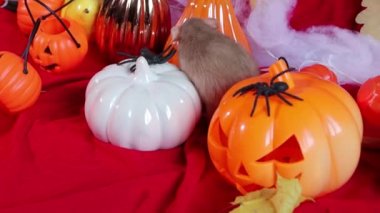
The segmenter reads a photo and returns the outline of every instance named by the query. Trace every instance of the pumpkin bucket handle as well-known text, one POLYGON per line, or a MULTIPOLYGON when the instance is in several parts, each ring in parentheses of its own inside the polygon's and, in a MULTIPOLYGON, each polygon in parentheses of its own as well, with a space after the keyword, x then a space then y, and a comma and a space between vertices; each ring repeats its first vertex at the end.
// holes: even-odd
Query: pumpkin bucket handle
MULTIPOLYGON (((36 23, 36 21, 33 16, 30 9, 28 2, 27 1, 29 0, 24 0, 24 3, 27 10, 29 16, 34 26, 36 23)), ((75 0, 71 0, 67 2, 58 8, 54 10, 54 13, 56 13, 61 10, 68 5, 74 1, 75 0)), ((41 16, 41 19, 44 20, 54 14, 51 12, 49 12, 49 13, 43 16, 41 16)))
POLYGON ((29 52, 32 41, 33 41, 39 27, 41 22, 41 21, 40 17, 35 23, 35 24, 30 35, 28 39, 27 45, 23 53, 22 52, 22 57, 24 61, 23 64, 23 72, 24 74, 28 74, 28 72, 27 65, 29 52))

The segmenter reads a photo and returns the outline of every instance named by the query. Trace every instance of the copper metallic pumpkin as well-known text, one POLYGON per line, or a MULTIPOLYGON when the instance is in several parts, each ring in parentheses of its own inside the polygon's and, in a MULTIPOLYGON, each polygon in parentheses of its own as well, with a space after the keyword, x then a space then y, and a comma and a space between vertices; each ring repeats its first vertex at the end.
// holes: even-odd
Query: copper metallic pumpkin
POLYGON ((144 46, 157 53, 162 51, 164 44, 170 32, 171 23, 169 6, 167 0, 104 0, 99 12, 95 26, 95 38, 98 46, 105 55, 107 57, 114 62, 119 61, 123 58, 119 56, 118 57, 117 52, 124 52, 133 55, 139 55, 140 51, 144 46))
POLYGON ((11 113, 18 112, 25 109, 29 107, 35 103, 40 94, 41 88, 41 80, 39 75, 35 69, 28 63, 27 66, 28 73, 23 73, 23 59, 16 55, 10 52, 2 51, 0 54, 0 108, 11 113))
POLYGON ((288 72, 277 78, 273 77, 287 69, 286 64, 281 60, 270 67, 270 73, 247 79, 237 83, 225 94, 211 121, 208 136, 208 146, 212 161, 219 172, 236 186, 243 193, 262 187, 272 187, 275 183, 277 174, 287 178, 299 178, 302 189, 305 196, 317 197, 335 190, 347 182, 357 167, 359 160, 363 130, 363 124, 359 109, 351 95, 335 83, 317 78, 309 74, 300 72, 288 72), (243 88, 246 92, 239 95, 234 95, 243 88), (270 91, 264 88, 266 84, 273 89, 270 91), (254 107, 257 94, 263 94, 257 98, 256 108, 254 107), (289 94, 281 93, 275 93, 275 91, 283 91, 289 94), (269 99, 264 98, 266 93, 269 99), (294 97, 302 98, 301 101, 294 97))
MULTIPOLYGON (((33 16, 34 21, 35 20, 40 17, 44 15, 49 14, 49 11, 40 4, 34 0, 19 0, 18 2, 17 13, 17 23, 21 31, 26 34, 30 34, 34 25, 32 19, 33 16), (28 11, 28 7, 32 16, 32 17, 30 15, 28 11)), ((64 0, 40 0, 44 3, 50 8, 54 10, 58 8, 62 5, 63 5, 64 0)))

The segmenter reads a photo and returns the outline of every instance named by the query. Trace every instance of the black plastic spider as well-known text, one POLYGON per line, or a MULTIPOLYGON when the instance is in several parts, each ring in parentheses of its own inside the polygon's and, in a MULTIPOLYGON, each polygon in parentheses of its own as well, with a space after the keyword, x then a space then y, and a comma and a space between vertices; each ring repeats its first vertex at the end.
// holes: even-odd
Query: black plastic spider
POLYGON ((292 68, 290 68, 286 70, 279 73, 273 77, 272 78, 269 85, 267 82, 260 82, 253 84, 248 85, 240 89, 233 94, 233 97, 243 95, 248 92, 253 91, 253 95, 256 95, 254 101, 253 107, 251 111, 250 116, 252 117, 255 111, 257 104, 257 103, 259 96, 264 96, 266 101, 267 113, 268 116, 270 116, 270 112, 269 97, 274 95, 278 96, 281 100, 290 106, 292 106, 292 103, 287 100, 282 94, 298 100, 303 101, 303 99, 299 97, 286 92, 286 91, 289 87, 287 83, 285 82, 274 82, 277 78, 287 72, 293 71, 296 69, 292 68))
MULTIPOLYGON (((123 60, 118 63, 118 65, 121 65, 126 63, 135 62, 137 61, 138 57, 143 56, 147 61, 149 65, 154 64, 161 64, 165 63, 170 60, 171 56, 172 58, 176 52, 176 49, 171 45, 169 45, 162 53, 158 54, 156 54, 151 51, 147 48, 142 48, 139 56, 134 56, 126 53, 120 52, 117 53, 124 56, 130 57, 130 58, 123 60)), ((135 63, 130 69, 131 72, 135 72, 136 67, 135 63)))

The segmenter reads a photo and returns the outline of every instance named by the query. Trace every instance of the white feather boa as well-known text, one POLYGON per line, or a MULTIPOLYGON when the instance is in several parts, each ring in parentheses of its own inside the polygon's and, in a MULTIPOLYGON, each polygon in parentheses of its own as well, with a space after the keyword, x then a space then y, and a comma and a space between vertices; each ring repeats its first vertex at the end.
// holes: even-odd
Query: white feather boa
POLYGON ((261 50, 254 51, 255 56, 261 66, 267 66, 274 61, 269 55, 267 51, 276 56, 283 56, 287 58, 292 67, 298 68, 315 63, 319 63, 327 66, 336 73, 340 84, 361 84, 369 78, 380 75, 380 42, 370 37, 345 29, 339 28, 334 26, 318 27, 312 27, 304 32, 292 29, 289 25, 289 16, 297 2, 296 0, 257 0, 256 6, 249 16, 246 29, 251 38, 261 50))

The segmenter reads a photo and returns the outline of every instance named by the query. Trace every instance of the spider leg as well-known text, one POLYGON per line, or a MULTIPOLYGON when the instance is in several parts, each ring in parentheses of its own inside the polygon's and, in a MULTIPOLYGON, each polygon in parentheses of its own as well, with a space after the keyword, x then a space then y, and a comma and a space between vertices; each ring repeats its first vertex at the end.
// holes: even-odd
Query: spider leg
POLYGON ((234 97, 238 95, 240 96, 248 92, 257 88, 257 85, 255 84, 252 84, 245 86, 236 91, 233 95, 233 97, 234 97))
POLYGON ((265 95, 266 104, 267 110, 267 114, 269 118, 270 116, 270 111, 269 96, 267 95, 265 95))
POLYGON ((252 117, 255 111, 257 104, 258 99, 260 95, 258 93, 254 94, 256 95, 254 101, 253 107, 250 113, 250 117, 252 117))
POLYGON ((169 58, 172 58, 176 52, 176 49, 172 48, 168 54, 166 56, 162 57, 160 64, 161 63, 165 63, 171 59, 169 58))
POLYGON ((133 72, 136 70, 136 64, 135 64, 130 67, 130 71, 133 72))
MULTIPOLYGON (((170 45, 165 49, 160 53, 161 54, 155 55, 155 56, 160 59, 166 58, 173 50, 174 49, 172 45, 170 45), (164 56, 167 52, 169 54, 165 56, 164 56)), ((173 54, 174 56, 174 53, 173 54)))
POLYGON ((284 91, 283 92, 279 92, 293 98, 298 100, 303 101, 303 99, 299 97, 292 94, 288 93, 284 91))
POLYGON ((152 59, 157 56, 157 55, 148 49, 149 48, 143 47, 145 48, 142 48, 140 52, 141 56, 145 57, 147 60, 150 59, 152 59))
POLYGON ((130 58, 135 58, 139 56, 129 54, 129 53, 118 51, 117 54, 122 56, 126 56, 130 58))
POLYGON ((138 59, 136 58, 128 58, 130 59, 126 59, 121 61, 116 64, 119 65, 120 65, 132 62, 134 62, 138 59))
POLYGON ((167 48, 162 51, 161 56, 167 52, 173 50, 171 49, 176 49, 171 45, 170 44, 167 48))
POLYGON ((290 106, 292 106, 292 103, 287 100, 286 99, 285 97, 280 94, 282 93, 276 93, 277 96, 284 102, 290 106))
POLYGON ((273 85, 274 81, 279 77, 284 74, 288 72, 295 71, 295 68, 289 68, 277 74, 271 78, 270 85, 273 85))

